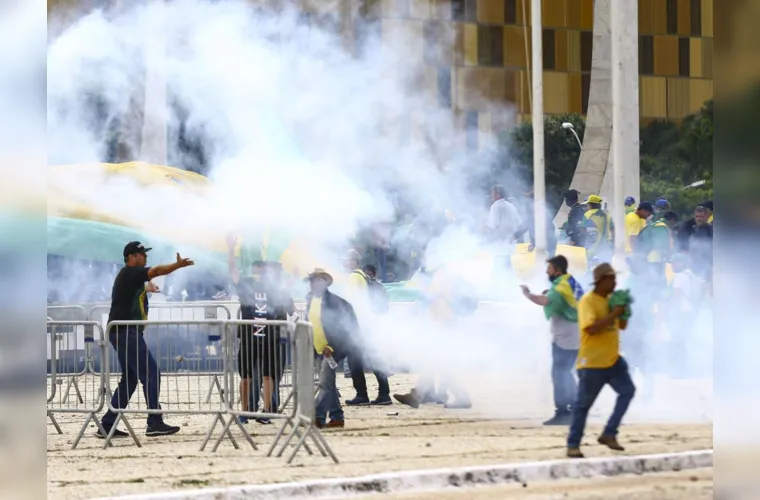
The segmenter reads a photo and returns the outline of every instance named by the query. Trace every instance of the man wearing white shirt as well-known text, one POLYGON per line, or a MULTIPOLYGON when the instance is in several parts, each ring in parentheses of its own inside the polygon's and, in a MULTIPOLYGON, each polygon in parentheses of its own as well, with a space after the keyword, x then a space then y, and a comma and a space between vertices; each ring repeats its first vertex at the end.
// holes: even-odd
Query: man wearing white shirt
POLYGON ((667 309, 668 327, 671 339, 671 354, 674 368, 680 368, 679 372, 688 372, 691 367, 691 360, 688 352, 693 344, 692 336, 696 322, 702 295, 703 282, 690 270, 690 259, 684 254, 674 254, 671 259, 671 263, 674 274, 671 286, 670 300, 667 309))
POLYGON ((487 226, 489 236, 492 241, 502 243, 512 243, 514 240, 514 236, 521 224, 521 220, 517 208, 505 199, 506 192, 503 186, 497 185, 492 188, 491 193, 492 204, 490 208, 487 226))

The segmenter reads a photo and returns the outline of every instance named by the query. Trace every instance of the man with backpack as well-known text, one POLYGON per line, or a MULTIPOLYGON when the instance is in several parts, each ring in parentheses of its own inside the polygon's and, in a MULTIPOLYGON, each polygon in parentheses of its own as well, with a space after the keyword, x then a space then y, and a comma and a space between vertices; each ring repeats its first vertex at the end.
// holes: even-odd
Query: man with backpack
POLYGON ((613 239, 614 227, 611 217, 602 207, 602 198, 597 195, 590 195, 584 204, 588 206, 588 209, 584 215, 583 229, 585 230, 585 243, 588 256, 592 258, 597 256, 603 261, 609 260, 613 252, 613 239))
MULTIPOLYGON (((348 364, 356 395, 353 399, 345 401, 346 405, 351 406, 386 405, 392 404, 388 379, 387 375, 380 371, 372 370, 378 382, 378 398, 370 402, 368 395, 365 373, 364 361, 366 346, 362 338, 355 338, 355 347, 348 358, 348 364)), ((378 287, 382 288, 385 293, 384 287, 375 280, 369 278, 365 272, 360 268, 360 260, 359 253, 351 248, 344 259, 344 269, 349 273, 348 284, 352 289, 349 295, 352 301, 371 305, 374 313, 379 313, 383 309, 381 296, 378 291, 378 287), (381 303, 379 307, 374 304, 381 303)), ((385 295, 385 309, 387 312, 387 295, 385 295)), ((363 308, 357 307, 358 311, 363 308)))

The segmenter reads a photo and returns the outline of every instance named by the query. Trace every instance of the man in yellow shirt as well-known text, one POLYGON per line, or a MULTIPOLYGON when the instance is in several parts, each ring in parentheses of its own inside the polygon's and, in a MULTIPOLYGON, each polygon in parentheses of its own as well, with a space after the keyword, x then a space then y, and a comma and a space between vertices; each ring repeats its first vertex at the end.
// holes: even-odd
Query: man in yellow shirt
POLYGON ((315 425, 319 428, 342 428, 345 424, 336 383, 335 369, 338 363, 344 359, 347 353, 354 350, 352 337, 357 334, 359 327, 353 307, 344 299, 332 293, 328 289, 333 282, 332 276, 322 269, 316 269, 304 280, 310 283, 310 292, 306 298, 307 320, 312 323, 315 352, 322 357, 319 381, 320 390, 316 400, 315 425), (331 421, 325 422, 329 415, 331 421))
POLYGON ((635 389, 626 361, 620 355, 619 330, 627 328, 627 320, 620 319, 626 310, 623 306, 610 310, 609 299, 616 286, 616 273, 610 264, 602 263, 593 270, 594 289, 582 297, 578 305, 578 314, 580 334, 580 347, 576 366, 579 380, 577 397, 572 409, 572 417, 567 444, 567 456, 571 458, 584 458, 580 448, 589 411, 604 386, 608 384, 619 394, 614 409, 598 442, 614 450, 624 451, 617 441, 618 428, 635 394, 635 389))
POLYGON ((625 198, 625 213, 627 214, 632 213, 636 210, 635 203, 635 198, 629 196, 625 198))
POLYGON ((647 224, 647 220, 654 213, 654 209, 651 203, 647 202, 641 202, 636 211, 628 214, 625 217, 626 236, 625 247, 626 253, 633 253, 635 246, 635 240, 641 231, 647 224))

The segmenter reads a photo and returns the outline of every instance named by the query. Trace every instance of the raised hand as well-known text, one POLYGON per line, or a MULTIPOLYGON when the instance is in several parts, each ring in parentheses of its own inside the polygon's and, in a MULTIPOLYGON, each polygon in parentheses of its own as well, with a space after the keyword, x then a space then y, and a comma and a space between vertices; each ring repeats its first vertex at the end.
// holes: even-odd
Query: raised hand
POLYGON ((190 266, 194 265, 194 261, 193 261, 188 258, 182 258, 180 254, 177 251, 176 256, 176 262, 179 268, 187 267, 190 266))

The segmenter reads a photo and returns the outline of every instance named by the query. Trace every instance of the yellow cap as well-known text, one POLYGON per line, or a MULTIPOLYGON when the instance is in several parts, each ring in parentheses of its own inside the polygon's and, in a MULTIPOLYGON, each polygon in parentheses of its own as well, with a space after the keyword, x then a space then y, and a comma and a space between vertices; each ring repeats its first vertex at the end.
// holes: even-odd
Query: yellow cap
POLYGON ((588 204, 589 203, 599 204, 603 202, 602 198, 600 196, 596 195, 590 195, 584 203, 588 204))

